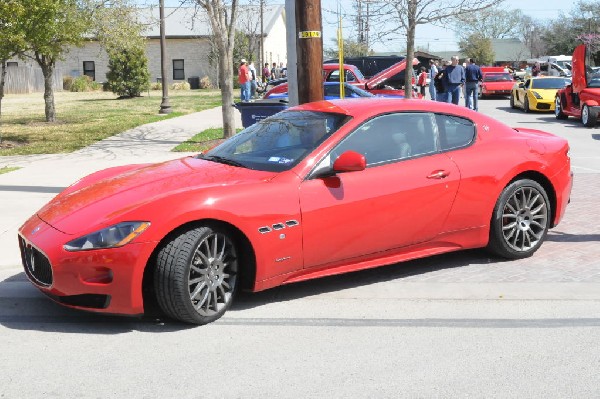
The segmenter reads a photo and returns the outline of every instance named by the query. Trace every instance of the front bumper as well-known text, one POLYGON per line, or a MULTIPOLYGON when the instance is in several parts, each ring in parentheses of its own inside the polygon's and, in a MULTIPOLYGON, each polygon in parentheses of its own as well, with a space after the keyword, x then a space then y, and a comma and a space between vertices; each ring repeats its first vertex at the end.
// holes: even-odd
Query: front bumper
POLYGON ((51 227, 36 216, 32 216, 19 230, 19 241, 24 269, 30 281, 40 290, 58 303, 69 307, 105 313, 133 315, 143 314, 144 310, 142 291, 142 283, 144 270, 156 243, 131 243, 119 248, 70 252, 63 249, 63 244, 75 238, 51 227))

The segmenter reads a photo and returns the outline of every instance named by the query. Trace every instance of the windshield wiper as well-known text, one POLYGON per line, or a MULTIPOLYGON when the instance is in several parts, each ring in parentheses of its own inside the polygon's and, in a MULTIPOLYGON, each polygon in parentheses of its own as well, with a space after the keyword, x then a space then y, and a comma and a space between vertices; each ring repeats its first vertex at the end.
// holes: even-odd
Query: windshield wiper
POLYGON ((234 160, 225 157, 214 155, 204 156, 203 154, 202 159, 208 160, 216 162, 233 166, 247 168, 246 166, 234 160))

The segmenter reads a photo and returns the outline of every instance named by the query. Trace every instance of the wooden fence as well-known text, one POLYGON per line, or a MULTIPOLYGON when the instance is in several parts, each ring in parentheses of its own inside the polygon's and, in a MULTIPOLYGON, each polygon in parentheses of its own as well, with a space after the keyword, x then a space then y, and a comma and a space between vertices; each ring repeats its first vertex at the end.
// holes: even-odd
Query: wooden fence
MULTIPOLYGON (((12 67, 7 67, 7 71, 5 85, 5 94, 19 94, 40 92, 44 92, 44 80, 41 68, 37 67, 21 66, 12 67)), ((53 75, 53 86, 55 91, 63 91, 63 75, 62 70, 56 69, 53 75)))

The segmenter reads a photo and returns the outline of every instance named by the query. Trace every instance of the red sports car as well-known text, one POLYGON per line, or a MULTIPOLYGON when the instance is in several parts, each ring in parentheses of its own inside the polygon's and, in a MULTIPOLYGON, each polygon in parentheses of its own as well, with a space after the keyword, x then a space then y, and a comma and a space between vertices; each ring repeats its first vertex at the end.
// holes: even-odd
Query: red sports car
POLYGON ((155 301, 166 315, 185 322, 200 324, 210 323, 223 315, 239 288, 255 292, 283 284, 379 266, 467 248, 485 247, 503 258, 530 257, 543 242, 549 229, 559 224, 569 200, 572 181, 568 141, 545 132, 528 129, 514 129, 484 115, 465 108, 438 102, 381 98, 325 101, 296 106, 255 124, 204 154, 158 164, 130 165, 99 171, 73 184, 30 218, 18 232, 25 272, 33 284, 57 302, 71 307, 115 314, 141 315, 155 301))

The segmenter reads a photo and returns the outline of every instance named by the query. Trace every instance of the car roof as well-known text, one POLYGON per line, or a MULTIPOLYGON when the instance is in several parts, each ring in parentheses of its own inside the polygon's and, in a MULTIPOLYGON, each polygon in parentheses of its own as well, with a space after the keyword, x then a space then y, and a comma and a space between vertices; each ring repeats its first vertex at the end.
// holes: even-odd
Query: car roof
POLYGON ((438 102, 434 102, 429 100, 375 97, 377 98, 369 97, 370 98, 357 99, 326 100, 303 104, 289 109, 340 113, 348 115, 358 115, 366 112, 376 114, 401 111, 430 112, 433 111, 452 114, 464 115, 469 110, 464 107, 458 107, 453 104, 438 102))

